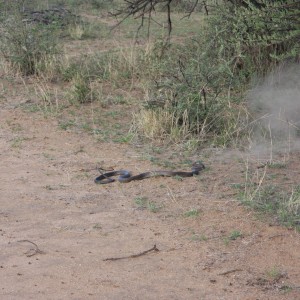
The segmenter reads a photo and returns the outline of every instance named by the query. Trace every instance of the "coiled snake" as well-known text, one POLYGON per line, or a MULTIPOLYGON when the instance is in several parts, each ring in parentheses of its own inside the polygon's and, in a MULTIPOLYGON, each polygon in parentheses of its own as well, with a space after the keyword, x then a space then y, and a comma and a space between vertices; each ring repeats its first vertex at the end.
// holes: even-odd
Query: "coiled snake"
POLYGON ((132 176, 130 172, 126 170, 121 170, 105 173, 97 177, 94 181, 98 184, 106 184, 111 183, 115 181, 115 179, 110 178, 114 176, 119 176, 118 181, 122 183, 126 183, 130 182, 134 180, 141 180, 152 177, 156 177, 160 176, 169 177, 175 176, 184 177, 191 177, 195 175, 198 175, 201 170, 205 169, 205 165, 200 162, 193 163, 193 164, 190 172, 178 171, 152 171, 143 173, 133 176, 132 176))

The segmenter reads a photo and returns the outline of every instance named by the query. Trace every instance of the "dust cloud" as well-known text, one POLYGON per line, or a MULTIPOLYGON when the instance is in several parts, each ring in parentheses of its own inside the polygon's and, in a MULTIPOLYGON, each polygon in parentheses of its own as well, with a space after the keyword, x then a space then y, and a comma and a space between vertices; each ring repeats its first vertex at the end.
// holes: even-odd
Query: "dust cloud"
POLYGON ((251 140, 251 147, 250 151, 261 152, 268 151, 285 152, 295 150, 300 150, 300 64, 283 64, 275 69, 270 75, 255 84, 249 93, 247 98, 249 106, 255 117, 253 133, 251 140))

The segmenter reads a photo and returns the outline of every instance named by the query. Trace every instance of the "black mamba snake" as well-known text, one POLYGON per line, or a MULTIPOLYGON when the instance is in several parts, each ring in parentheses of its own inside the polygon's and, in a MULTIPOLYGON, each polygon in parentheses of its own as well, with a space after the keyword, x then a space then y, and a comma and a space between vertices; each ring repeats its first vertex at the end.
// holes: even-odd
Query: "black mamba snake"
POLYGON ((134 180, 141 180, 152 177, 156 177, 160 176, 169 177, 175 176, 184 177, 191 177, 195 175, 198 175, 201 170, 205 169, 205 165, 199 162, 197 162, 193 164, 190 172, 178 171, 153 171, 142 173, 138 175, 132 176, 130 172, 126 170, 121 170, 105 173, 97 177, 94 181, 98 184, 106 184, 111 183, 115 181, 116 180, 109 177, 118 176, 118 181, 122 183, 126 183, 130 182, 134 180))

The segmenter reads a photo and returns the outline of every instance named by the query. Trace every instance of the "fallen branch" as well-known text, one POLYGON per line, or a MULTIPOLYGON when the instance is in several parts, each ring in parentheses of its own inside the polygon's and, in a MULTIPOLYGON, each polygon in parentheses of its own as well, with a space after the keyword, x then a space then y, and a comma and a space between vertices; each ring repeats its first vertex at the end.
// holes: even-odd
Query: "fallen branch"
POLYGON ((37 245, 38 244, 36 244, 33 242, 29 240, 20 240, 17 242, 26 242, 30 243, 35 246, 35 249, 31 249, 25 253, 27 257, 31 257, 37 254, 43 254, 46 252, 41 251, 37 245), (29 252, 34 251, 31 253, 29 252))
POLYGON ((144 251, 140 253, 128 256, 112 258, 107 258, 102 260, 105 261, 112 261, 125 259, 129 258, 133 258, 140 257, 140 256, 148 254, 150 252, 155 251, 153 252, 158 252, 159 250, 156 246, 155 244, 151 249, 144 251))
POLYGON ((234 270, 229 270, 225 272, 220 273, 217 275, 225 275, 235 272, 242 271, 242 269, 232 269, 234 270))
POLYGON ((285 236, 285 234, 275 234, 277 235, 270 236, 269 239, 273 239, 273 238, 285 236))

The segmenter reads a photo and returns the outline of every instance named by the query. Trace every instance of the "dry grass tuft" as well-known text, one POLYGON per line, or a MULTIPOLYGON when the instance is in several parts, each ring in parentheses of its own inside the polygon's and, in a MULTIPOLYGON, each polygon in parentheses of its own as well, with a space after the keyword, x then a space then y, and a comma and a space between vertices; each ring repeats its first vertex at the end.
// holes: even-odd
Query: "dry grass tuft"
POLYGON ((184 116, 183 124, 179 125, 179 119, 175 116, 175 112, 170 111, 162 108, 158 108, 157 110, 152 110, 142 109, 139 113, 134 115, 134 128, 145 137, 151 140, 160 142, 165 141, 170 141, 176 143, 181 141, 186 140, 189 135, 189 127, 188 116, 186 113, 184 116))

